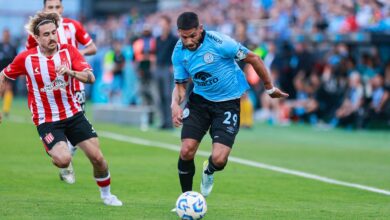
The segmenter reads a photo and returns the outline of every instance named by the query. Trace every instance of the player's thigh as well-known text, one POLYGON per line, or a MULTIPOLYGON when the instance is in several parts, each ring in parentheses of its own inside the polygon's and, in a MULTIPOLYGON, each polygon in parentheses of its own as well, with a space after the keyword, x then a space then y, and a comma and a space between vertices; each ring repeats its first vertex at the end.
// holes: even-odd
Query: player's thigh
POLYGON ((53 159, 56 163, 62 163, 66 164, 70 162, 71 160, 71 153, 68 148, 67 144, 68 143, 64 141, 60 141, 55 144, 52 149, 48 151, 48 153, 53 159))
POLYGON ((89 121, 88 121, 83 113, 78 113, 78 114, 72 117, 69 121, 66 126, 65 132, 66 136, 70 142, 73 146, 79 146, 79 143, 92 138, 96 138, 97 137, 97 133, 96 132, 89 121))
POLYGON ((189 100, 185 107, 183 111, 183 126, 181 136, 181 140, 188 139, 193 139, 201 143, 201 141, 209 128, 211 123, 211 116, 209 112, 210 107, 208 102, 204 99, 198 95, 192 93, 189 98, 189 100))
POLYGON ((103 155, 99 146, 99 142, 97 137, 93 137, 83 141, 78 144, 79 148, 83 150, 87 157, 92 161, 98 161, 103 160, 103 155))
POLYGON ((42 141, 46 151, 48 152, 52 150, 55 145, 60 142, 67 142, 67 140, 65 132, 65 125, 63 122, 59 121, 58 122, 44 123, 37 126, 37 130, 39 134, 41 141, 42 141))
POLYGON ((212 109, 213 113, 213 116, 210 131, 210 135, 214 143, 220 143, 231 148, 234 144, 235 138, 239 130, 240 120, 240 100, 238 99, 228 101, 215 103, 215 107, 212 109))

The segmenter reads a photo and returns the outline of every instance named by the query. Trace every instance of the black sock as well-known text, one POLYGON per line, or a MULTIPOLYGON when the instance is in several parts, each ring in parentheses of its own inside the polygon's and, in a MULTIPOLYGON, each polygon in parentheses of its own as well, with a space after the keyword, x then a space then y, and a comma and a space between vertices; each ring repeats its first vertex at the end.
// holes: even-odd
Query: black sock
POLYGON ((208 166, 207 169, 203 172, 208 175, 212 175, 215 171, 219 171, 223 170, 226 164, 225 162, 225 165, 222 167, 217 167, 212 161, 212 156, 210 156, 208 160, 209 164, 208 162, 208 166))
POLYGON ((192 191, 193 177, 195 173, 195 168, 194 159, 186 161, 179 158, 178 164, 179 176, 182 192, 192 191))

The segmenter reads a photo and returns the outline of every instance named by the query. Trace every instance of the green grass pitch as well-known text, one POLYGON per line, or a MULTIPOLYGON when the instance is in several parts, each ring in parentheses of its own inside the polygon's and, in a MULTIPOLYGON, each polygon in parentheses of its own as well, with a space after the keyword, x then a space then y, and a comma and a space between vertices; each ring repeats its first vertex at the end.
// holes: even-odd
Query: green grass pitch
MULTIPOLYGON (((74 158, 76 181, 75 185, 68 185, 59 181, 57 168, 53 166, 40 141, 35 126, 32 124, 25 100, 17 100, 13 107, 13 117, 4 120, 0 127, 0 219, 147 219, 179 219, 176 215, 170 212, 180 192, 177 170, 178 152, 119 141, 104 137, 100 138, 101 148, 109 164, 112 180, 112 192, 124 202, 124 207, 105 207, 99 197, 98 189, 92 176, 91 164, 79 149, 74 158), (14 119, 24 119, 20 121, 14 119)), ((390 219, 390 196, 348 187, 331 184, 230 162, 224 171, 216 174, 214 190, 207 199, 208 211, 204 219, 216 220, 273 219, 390 219)), ((240 130, 231 156, 310 173, 352 183, 379 188, 390 191, 390 133, 386 131, 373 132, 369 131, 350 132, 341 130, 318 131, 304 125, 295 125, 288 127, 280 127, 257 124, 253 130, 240 130)), ((95 123, 92 122, 97 132, 107 131, 128 136, 165 143, 180 145, 179 130, 168 132, 162 132, 152 128, 145 133, 134 127, 95 123)), ((194 190, 199 191, 201 164, 207 157, 196 156, 197 171, 194 181, 194 190)), ((210 151, 210 139, 207 135, 199 150, 210 151)))

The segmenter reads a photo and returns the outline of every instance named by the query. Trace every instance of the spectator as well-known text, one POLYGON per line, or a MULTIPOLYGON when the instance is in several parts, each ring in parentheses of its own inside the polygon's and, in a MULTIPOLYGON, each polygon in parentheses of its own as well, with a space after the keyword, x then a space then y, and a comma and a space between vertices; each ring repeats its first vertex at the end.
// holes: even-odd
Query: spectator
POLYGON ((355 127, 360 128, 362 126, 360 121, 359 116, 361 116, 361 112, 363 103, 364 91, 363 86, 359 72, 353 72, 349 77, 349 81, 348 90, 345 98, 341 106, 337 109, 336 114, 336 119, 332 123, 332 125, 338 125, 349 128, 355 127))
POLYGON ((162 123, 160 129, 171 129, 173 128, 171 112, 170 106, 173 87, 173 77, 171 56, 178 39, 178 38, 173 35, 171 31, 171 20, 168 16, 164 15, 160 17, 160 21, 159 23, 162 30, 161 36, 157 37, 156 44, 156 50, 157 68, 155 74, 158 89, 159 103, 159 108, 161 112, 161 119, 162 123))
POLYGON ((113 98, 120 97, 122 89, 123 89, 124 81, 124 74, 125 58, 122 51, 122 43, 116 40, 113 43, 113 71, 112 69, 113 77, 113 88, 111 92, 111 98, 113 98))
MULTIPOLYGON (((3 32, 2 38, 2 42, 0 44, 0 69, 3 69, 11 63, 14 58, 17 54, 16 47, 12 45, 10 41, 11 39, 10 31, 8 29, 4 29, 3 32)), ((4 96, 3 107, 3 113, 6 118, 9 114, 11 109, 14 93, 15 86, 15 81, 7 80, 5 85, 4 94, 0 94, 4 96)))
MULTIPOLYGON (((156 58, 155 59, 156 47, 156 41, 152 34, 152 30, 150 25, 145 24, 143 28, 142 36, 133 43, 133 47, 135 60, 136 64, 135 65, 139 76, 140 82, 140 93, 142 101, 142 104, 150 107, 154 105, 156 100, 154 100, 153 90, 155 90, 154 82, 152 76, 152 65, 154 65, 156 58)), ((153 115, 154 117, 153 111, 150 111, 148 119, 149 124, 153 124, 153 115)))

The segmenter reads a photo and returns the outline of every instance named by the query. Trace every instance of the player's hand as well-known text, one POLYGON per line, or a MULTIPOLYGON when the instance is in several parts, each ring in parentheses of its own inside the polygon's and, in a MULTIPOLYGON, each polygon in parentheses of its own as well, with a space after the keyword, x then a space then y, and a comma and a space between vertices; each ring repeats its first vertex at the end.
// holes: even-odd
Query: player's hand
POLYGON ((281 89, 275 88, 275 90, 272 94, 268 95, 273 98, 286 98, 290 95, 287 93, 285 93, 280 90, 281 89))
POLYGON ((183 110, 182 109, 179 104, 178 106, 176 103, 176 105, 172 105, 171 107, 172 113, 172 121, 175 127, 178 127, 182 125, 183 110))
POLYGON ((63 65, 59 66, 56 68, 56 71, 57 75, 62 75, 66 74, 71 75, 72 71, 66 66, 63 65))

